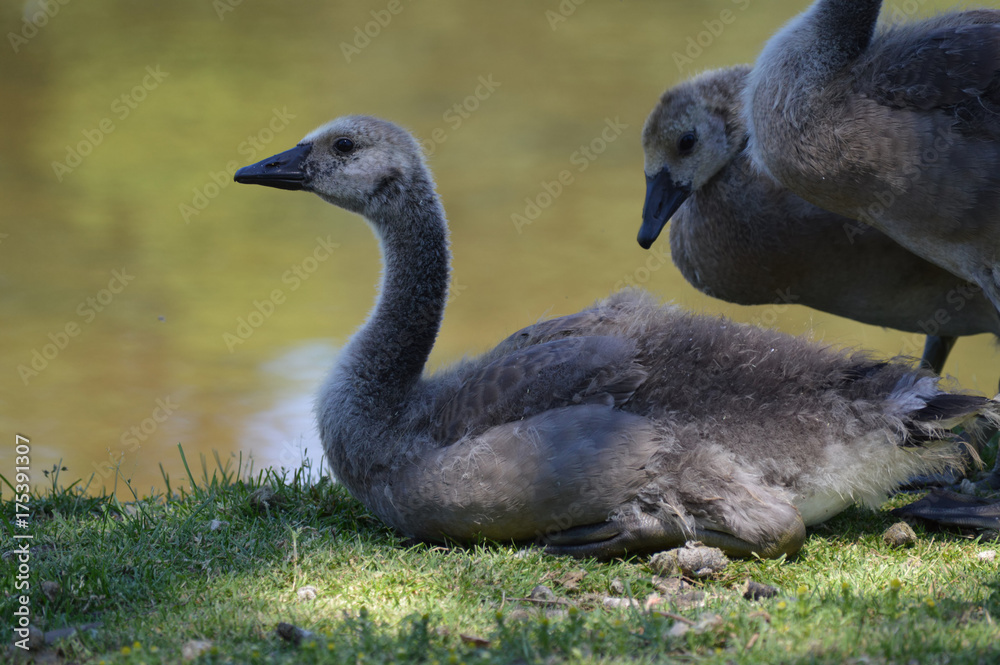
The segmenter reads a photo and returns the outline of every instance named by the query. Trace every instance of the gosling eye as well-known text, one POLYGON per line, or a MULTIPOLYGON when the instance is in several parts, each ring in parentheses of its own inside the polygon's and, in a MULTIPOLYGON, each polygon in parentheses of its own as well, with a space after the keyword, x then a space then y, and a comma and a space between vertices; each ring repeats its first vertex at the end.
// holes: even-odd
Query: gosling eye
POLYGON ((351 139, 344 137, 337 139, 334 143, 334 148, 339 152, 345 154, 350 152, 354 149, 355 145, 351 139))
POLYGON ((680 154, 684 155, 691 152, 697 142, 697 138, 694 132, 689 132, 682 135, 678 141, 677 147, 680 154))

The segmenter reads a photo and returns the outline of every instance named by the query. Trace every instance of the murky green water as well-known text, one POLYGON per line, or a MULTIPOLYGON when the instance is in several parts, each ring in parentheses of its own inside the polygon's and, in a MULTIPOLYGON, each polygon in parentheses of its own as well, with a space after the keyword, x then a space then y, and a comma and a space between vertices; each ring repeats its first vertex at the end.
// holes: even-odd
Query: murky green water
MULTIPOLYGON (((177 483, 183 476, 177 443, 196 461, 198 454, 252 457, 257 465, 298 465, 303 451, 319 460, 310 410, 312 393, 344 340, 365 319, 380 271, 376 243, 362 221, 309 195, 234 185, 229 174, 238 167, 287 148, 315 126, 344 113, 372 113, 400 122, 424 138, 452 226, 456 284, 432 366, 487 348, 502 336, 544 315, 574 312, 629 279, 687 307, 812 335, 836 344, 919 354, 913 336, 866 327, 799 307, 736 307, 700 295, 675 271, 661 242, 651 256, 635 243, 644 190, 639 130, 661 90, 699 70, 752 60, 766 37, 806 3, 716 0, 703 2, 602 1, 428 2, 414 0, 280 3, 104 0, 7 3, 0 12, 6 39, 0 51, 2 209, 0 213, 0 446, 1 473, 11 477, 15 432, 31 438, 33 480, 61 459, 72 478, 98 473, 94 484, 112 486, 114 464, 141 494, 161 485, 159 463, 177 483), (511 221, 565 169, 574 179, 520 233, 511 221), (33 30, 24 15, 46 24, 33 30)), ((989 337, 961 340, 947 368, 969 389, 992 391, 1000 366, 989 337)))

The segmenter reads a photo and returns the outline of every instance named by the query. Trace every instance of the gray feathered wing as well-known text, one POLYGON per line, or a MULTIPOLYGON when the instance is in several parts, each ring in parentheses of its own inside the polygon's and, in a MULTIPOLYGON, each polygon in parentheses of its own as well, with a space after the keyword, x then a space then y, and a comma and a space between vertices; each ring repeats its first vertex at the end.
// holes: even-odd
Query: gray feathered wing
POLYGON ((943 110, 963 121, 973 121, 995 113, 1000 102, 1000 12, 985 10, 943 16, 936 20, 944 25, 916 35, 908 26, 889 30, 870 54, 855 67, 857 90, 888 106, 924 111, 943 110), (946 25, 952 21, 959 25, 946 25))
MULTIPOLYGON (((404 514, 421 515, 419 537, 437 538, 445 532, 458 539, 479 537, 533 539, 580 524, 600 523, 650 481, 654 474, 652 460, 658 448, 652 422, 616 408, 628 401, 648 375, 636 361, 636 342, 610 334, 588 335, 600 318, 590 311, 539 323, 514 334, 479 361, 461 365, 438 379, 431 418, 432 437, 439 445, 401 477, 392 492, 408 498, 396 507, 404 514)), ((613 326, 604 326, 602 332, 613 333, 613 326)))
POLYGON ((631 340, 609 336, 586 336, 547 340, 518 349, 514 343, 500 349, 500 356, 462 377, 452 389, 441 391, 435 404, 432 419, 435 440, 450 443, 505 423, 517 421, 560 407, 587 404, 618 406, 627 401, 646 378, 646 372, 635 361, 635 343, 631 340), (507 348, 515 349, 503 354, 507 348))

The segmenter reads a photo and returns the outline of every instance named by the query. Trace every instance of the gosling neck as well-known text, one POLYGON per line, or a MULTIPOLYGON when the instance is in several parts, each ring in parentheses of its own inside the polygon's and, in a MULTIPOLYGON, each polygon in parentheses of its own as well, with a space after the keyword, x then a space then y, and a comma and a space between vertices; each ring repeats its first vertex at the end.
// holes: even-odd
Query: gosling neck
POLYGON ((859 57, 868 47, 873 37, 883 0, 818 0, 807 13, 813 28, 814 52, 823 54, 824 59, 831 70, 839 69, 859 57))
POLYGON ((385 204, 375 206, 367 215, 380 238, 384 267, 379 297, 370 318, 350 342, 350 352, 355 364, 353 378, 355 395, 375 413, 396 414, 420 379, 439 330, 447 298, 450 257, 444 212, 429 176, 419 177, 405 183, 398 182, 391 185, 396 191, 380 198, 385 204))
POLYGON ((724 121, 726 134, 729 144, 730 157, 736 160, 746 147, 749 136, 749 132, 745 116, 742 110, 743 99, 751 70, 750 66, 736 66, 722 73, 719 78, 717 111, 724 121))

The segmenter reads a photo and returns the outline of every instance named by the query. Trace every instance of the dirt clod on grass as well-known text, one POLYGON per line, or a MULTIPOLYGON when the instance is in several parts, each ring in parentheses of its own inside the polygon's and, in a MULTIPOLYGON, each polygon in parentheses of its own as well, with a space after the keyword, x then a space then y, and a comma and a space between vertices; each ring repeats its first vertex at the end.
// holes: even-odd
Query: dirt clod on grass
POLYGON ((779 592, 778 588, 768 585, 759 583, 749 578, 745 585, 743 596, 745 600, 756 601, 777 596, 779 592))
POLYGON ((883 534, 883 541, 888 545, 894 547, 901 547, 913 545, 916 541, 917 537, 911 526, 905 522, 897 522, 888 528, 883 534))
POLYGON ((57 598, 61 595, 62 591, 61 585, 58 582, 47 580, 41 582, 41 589, 43 593, 50 602, 55 602, 57 598))
POLYGON ((556 601, 556 594, 550 589, 543 585, 537 585, 532 590, 529 595, 530 600, 543 601, 556 601))
POLYGON ((690 541, 683 547, 658 553, 651 558, 648 564, 649 568, 655 573, 662 576, 682 575, 695 578, 701 578, 710 577, 724 570, 730 561, 719 548, 707 547, 696 541, 690 541))
POLYGON ((312 638, 315 635, 310 631, 298 627, 292 624, 284 622, 279 622, 276 627, 275 631, 279 638, 297 645, 304 640, 312 638))

